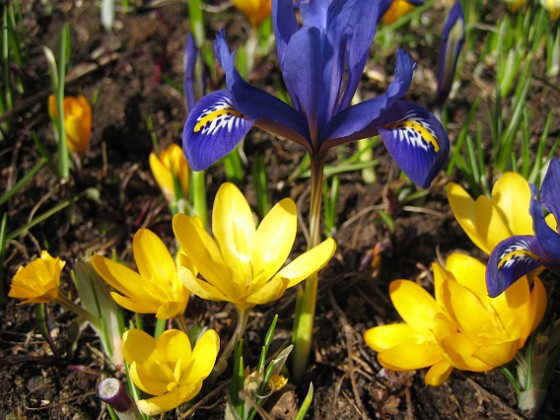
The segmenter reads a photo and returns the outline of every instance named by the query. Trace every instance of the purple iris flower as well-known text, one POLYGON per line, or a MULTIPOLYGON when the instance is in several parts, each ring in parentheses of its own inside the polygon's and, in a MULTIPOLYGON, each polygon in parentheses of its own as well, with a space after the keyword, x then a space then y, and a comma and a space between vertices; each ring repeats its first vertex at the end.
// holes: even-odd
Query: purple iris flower
POLYGON ((409 55, 397 50, 394 80, 382 95, 353 106, 351 102, 361 78, 376 30, 376 24, 388 2, 383 0, 303 0, 294 5, 291 0, 272 0, 272 14, 278 58, 285 85, 293 107, 245 82, 234 67, 234 55, 227 46, 223 32, 219 33, 214 46, 216 55, 225 71, 227 89, 214 92, 202 98, 193 108, 186 121, 183 133, 183 149, 193 170, 202 170, 231 151, 252 127, 256 126, 300 144, 307 149, 313 158, 322 159, 329 149, 340 144, 373 136, 380 135, 390 153, 404 172, 417 184, 427 188, 444 163, 449 153, 449 140, 439 121, 427 110, 413 103, 399 100, 410 86, 415 64, 409 55), (303 25, 298 24, 297 8, 303 25))
POLYGON ((557 223, 560 223, 560 160, 555 158, 550 163, 541 187, 538 201, 536 188, 531 184, 532 197, 530 207, 530 213, 532 217, 535 235, 527 235, 513 236, 500 242, 491 253, 486 273, 486 280, 489 296, 494 297, 499 295, 521 277, 531 271, 544 266, 560 274, 560 243, 559 224, 555 231, 547 224, 543 212, 543 207, 555 217, 557 223))

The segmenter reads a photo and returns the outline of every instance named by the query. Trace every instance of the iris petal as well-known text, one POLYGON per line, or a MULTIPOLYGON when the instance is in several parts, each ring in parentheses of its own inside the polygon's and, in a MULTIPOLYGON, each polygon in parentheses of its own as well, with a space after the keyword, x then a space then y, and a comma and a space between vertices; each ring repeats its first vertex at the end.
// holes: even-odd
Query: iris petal
POLYGON ((341 112, 332 119, 321 133, 320 138, 323 140, 322 149, 328 149, 337 145, 343 143, 377 135, 376 126, 372 123, 379 119, 383 114, 392 104, 403 96, 409 87, 413 76, 414 62, 410 56, 402 50, 398 50, 396 58, 395 76, 385 93, 374 98, 360 103, 341 112))
POLYGON ((385 124, 377 128, 388 150, 399 166, 410 178, 414 182, 426 189, 440 170, 448 156, 450 144, 446 133, 438 120, 429 111, 415 104, 406 102, 397 102, 386 112, 382 116, 383 120, 391 119, 385 124))
POLYGON ((501 242, 491 253, 487 267, 486 276, 486 281, 488 292, 490 297, 496 297, 522 276, 543 265, 543 261, 546 256, 535 236, 522 235, 524 236, 513 236, 501 242))
MULTIPOLYGON (((552 269, 560 270, 560 234, 554 231, 547 223, 544 217, 541 205, 535 198, 536 192, 535 188, 531 185, 533 195, 531 200, 530 211, 533 221, 533 225, 536 237, 539 243, 546 253, 541 255, 546 256, 547 266, 552 269)), ((556 187, 549 183, 541 188, 541 194, 544 192, 546 187, 551 188, 553 193, 556 187)), ((555 200, 547 196, 549 204, 555 205, 553 201, 555 200)))
POLYGON ((274 30, 276 43, 277 53, 281 67, 283 68, 284 54, 291 37, 299 28, 296 17, 292 0, 272 0, 272 19, 274 23, 274 30))
POLYGON ((557 222, 560 222, 560 160, 556 158, 550 161, 550 163, 541 187, 540 196, 540 201, 547 210, 553 214, 557 222))
POLYGON ((249 118, 240 113, 234 106, 228 91, 217 91, 206 96, 196 103, 188 117, 183 132, 183 150, 192 169, 196 171, 208 168, 212 163, 228 154, 248 132, 254 123, 254 119, 249 118))

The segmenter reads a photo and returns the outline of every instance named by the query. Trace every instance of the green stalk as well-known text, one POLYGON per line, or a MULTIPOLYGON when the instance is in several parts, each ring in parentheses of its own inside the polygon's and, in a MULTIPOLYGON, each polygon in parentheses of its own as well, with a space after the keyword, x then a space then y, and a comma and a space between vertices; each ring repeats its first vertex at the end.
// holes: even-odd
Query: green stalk
MULTIPOLYGON (((315 313, 318 284, 318 273, 315 273, 306 280, 303 293, 298 293, 294 323, 292 342, 294 346, 292 365, 292 376, 295 382, 300 382, 303 377, 308 362, 311 346, 315 313)), ((309 236, 308 250, 320 244, 320 228, 324 162, 322 158, 318 156, 311 156, 311 198, 309 218, 309 236)))
POLYGON ((227 368, 228 360, 237 344, 242 338, 248 322, 249 315, 251 311, 248 309, 242 311, 238 310, 238 318, 236 328, 234 333, 227 344, 214 367, 214 368, 207 381, 212 384, 223 372, 227 368))
POLYGON ((80 306, 76 304, 65 296, 60 293, 54 301, 64 308, 73 312, 87 321, 93 325, 97 329, 101 330, 102 326, 100 320, 98 319, 89 312, 84 309, 80 306))
POLYGON ((3 213, 2 220, 0 224, 0 305, 4 303, 5 299, 5 292, 7 284, 6 283, 4 277, 5 272, 4 271, 5 267, 4 266, 5 251, 7 231, 7 213, 3 213))
POLYGON ((188 4, 189 12, 190 29, 195 39, 195 44, 200 48, 205 42, 204 15, 201 0, 189 0, 188 4))
POLYGON ((204 227, 207 228, 208 226, 207 206, 206 193, 206 175, 205 171, 191 171, 191 183, 190 194, 192 194, 191 203, 193 204, 194 214, 198 216, 201 220, 204 227))
POLYGON ((59 158, 58 165, 59 175, 63 180, 67 180, 69 176, 70 161, 68 149, 66 141, 66 136, 64 120, 65 119, 63 102, 64 102, 65 75, 66 69, 66 65, 68 58, 67 54, 69 50, 70 40, 70 27, 68 23, 66 23, 63 28, 61 35, 60 44, 58 74, 58 84, 56 88, 56 97, 58 116, 58 154, 59 158))

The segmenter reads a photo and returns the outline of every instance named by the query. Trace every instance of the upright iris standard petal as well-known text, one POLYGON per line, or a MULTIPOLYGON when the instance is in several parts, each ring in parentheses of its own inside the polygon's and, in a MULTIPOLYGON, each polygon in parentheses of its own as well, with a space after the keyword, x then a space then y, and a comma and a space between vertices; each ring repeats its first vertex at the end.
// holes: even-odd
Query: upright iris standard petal
POLYGON ((415 104, 406 102, 397 102, 383 115, 383 119, 390 115, 391 123, 377 128, 388 150, 400 167, 410 178, 415 183, 425 188, 429 186, 432 180, 442 167, 449 153, 449 142, 446 134, 438 120, 431 113, 415 104))
POLYGON ((539 197, 540 201, 544 207, 546 209, 554 215, 557 223, 560 223, 560 159, 553 159, 550 163, 545 177, 542 184, 539 197))
POLYGON ((442 42, 440 50, 438 73, 438 80, 436 101, 439 105, 444 103, 450 93, 456 69, 459 54, 465 40, 465 19, 461 5, 461 1, 457 0, 451 9, 445 23, 442 38, 442 42))

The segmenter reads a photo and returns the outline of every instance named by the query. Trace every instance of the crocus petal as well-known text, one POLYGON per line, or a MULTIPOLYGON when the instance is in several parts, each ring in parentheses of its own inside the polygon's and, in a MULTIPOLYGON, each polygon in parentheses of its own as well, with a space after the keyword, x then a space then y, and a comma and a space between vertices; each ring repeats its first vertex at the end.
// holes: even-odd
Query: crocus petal
POLYGON ((297 230, 297 211, 296 206, 293 200, 286 198, 277 203, 264 218, 259 225, 255 236, 252 257, 253 276, 254 282, 259 283, 259 279, 270 279, 282 266, 288 258, 294 242, 297 230))
POLYGON ((252 277, 251 268, 251 259, 255 233, 255 226, 251 209, 243 194, 234 184, 228 182, 221 185, 217 193, 212 214, 212 225, 215 239, 218 244, 225 263, 233 273, 232 277, 244 281, 252 277))
POLYGON ((434 316, 442 310, 432 296, 423 288, 419 285, 409 280, 396 280, 390 283, 389 288, 390 297, 397 311, 404 321, 415 330, 421 333, 430 331, 432 328, 434 316))
POLYGON ((384 325, 371 328, 365 331, 364 336, 364 340, 368 346, 377 352, 383 351, 401 344, 411 344, 419 342, 418 332, 406 323, 399 323, 397 324, 384 325))
POLYGON ((257 305, 265 304, 276 300, 280 298, 285 292, 289 284, 289 280, 285 278, 281 277, 275 277, 265 284, 259 287, 253 292, 246 296, 243 301, 248 303, 252 305, 252 306, 257 305))
POLYGON ((135 260, 140 276, 147 279, 151 279, 165 283, 171 283, 176 275, 176 267, 175 262, 162 240, 154 233, 148 229, 141 228, 135 234, 133 240, 133 252, 135 260))
POLYGON ((192 362, 189 370, 184 378, 184 382, 193 382, 197 380, 203 381, 211 372, 215 364, 220 347, 220 339, 215 330, 208 330, 198 339, 192 352, 192 362))
POLYGON ((322 140, 322 149, 328 149, 342 143, 377 135, 376 127, 372 123, 380 117, 391 105, 405 94, 411 83, 415 64, 411 57, 402 50, 397 50, 395 73, 394 79, 389 86, 385 93, 374 98, 360 103, 341 112, 332 119, 321 133, 320 137, 322 140))
POLYGON ((467 335, 457 331, 456 325, 449 320, 450 319, 442 314, 438 314, 434 320, 434 334, 446 359, 456 368, 463 370, 477 371, 477 372, 489 370, 493 368, 471 355, 479 348, 469 338, 467 335))
POLYGON ((506 364, 512 360, 520 347, 520 339, 516 340, 479 347, 473 354, 474 357, 480 360, 485 364, 494 368, 506 364))
POLYGON ((206 300, 225 301, 231 301, 234 296, 233 292, 227 294, 223 292, 218 288, 211 284, 203 280, 193 276, 191 272, 183 268, 179 272, 179 277, 183 284, 190 292, 199 297, 206 300))
POLYGON ((448 378, 452 372, 454 368, 449 362, 442 360, 431 367, 426 374, 424 380, 427 385, 438 386, 444 383, 448 378))
POLYGON ((216 91, 200 99, 194 106, 187 119, 183 132, 183 150, 192 169, 196 171, 204 169, 233 150, 254 124, 254 119, 245 116, 235 108, 228 91, 216 91))
POLYGON ((155 397, 150 398, 142 400, 136 402, 139 409, 145 414, 151 416, 162 414, 171 410, 177 407, 181 404, 186 401, 179 398, 179 391, 176 387, 173 391, 164 393, 155 397))
POLYGON ((289 279, 289 283, 288 288, 294 286, 314 273, 322 269, 332 257, 336 249, 336 243, 332 238, 328 238, 317 246, 299 256, 279 271, 275 276, 289 279))
POLYGON ((489 297, 495 297, 499 295, 518 279, 522 276, 543 265, 546 256, 535 236, 514 236, 506 239, 496 246, 490 255, 486 273, 486 281, 489 297))
MULTIPOLYGON (((512 172, 507 172, 496 182, 492 190, 492 201, 500 214, 501 218, 505 221, 509 229, 509 236, 516 235, 529 235, 533 234, 532 219, 529 212, 531 197, 531 191, 528 181, 519 174, 512 172)), ((503 236, 500 240, 507 239, 503 236)))
POLYGON ((191 345, 188 336, 180 330, 174 329, 170 329, 163 332, 158 338, 156 344, 156 350, 161 361, 175 361, 181 359, 186 363, 191 359, 191 345))
POLYGON ((129 367, 129 371, 130 377, 134 384, 140 388, 143 391, 149 394, 156 395, 162 394, 166 392, 168 383, 162 378, 152 375, 152 372, 140 364, 133 360, 129 367))
POLYGON ((485 276, 486 267, 483 263, 468 255, 456 252, 450 255, 446 260, 445 266, 447 271, 452 273, 457 283, 473 292, 480 300, 487 298, 487 291, 483 280, 485 276))
POLYGON ((433 365, 442 361, 442 356, 438 347, 435 343, 413 344, 408 343, 399 345, 378 353, 378 360, 382 366, 398 371, 407 370, 413 370, 427 367, 433 365))
POLYGON ((415 104, 407 102, 397 102, 389 110, 384 113, 377 123, 384 121, 382 126, 378 126, 377 129, 383 140, 388 150, 399 166, 410 178, 414 182, 426 189, 440 170, 448 157, 450 145, 447 135, 440 122, 427 110, 415 104))
POLYGON ((159 302, 155 302, 150 299, 144 299, 130 298, 119 294, 114 292, 109 292, 114 301, 120 306, 132 312, 141 313, 141 314, 148 313, 155 313, 158 311, 160 303, 159 302))
POLYGON ((123 354, 128 363, 135 361, 138 363, 143 364, 147 361, 156 347, 156 340, 144 331, 136 329, 129 329, 123 335, 123 340, 122 344, 123 348, 123 354))
POLYGON ((108 259, 99 255, 94 255, 91 260, 94 267, 98 274, 112 287, 120 292, 129 296, 142 296, 143 294, 142 280, 139 274, 127 267, 114 261, 108 259))
POLYGON ((178 214, 173 217, 172 224, 174 233, 180 245, 191 261, 195 262, 197 270, 201 273, 205 280, 228 295, 235 294, 230 281, 230 273, 224 261, 219 248, 216 242, 203 227, 187 216, 183 214, 178 214))
POLYGON ((155 313, 156 319, 168 319, 173 318, 185 312, 186 306, 186 301, 179 302, 175 301, 165 301, 160 304, 155 313))
POLYGON ((560 160, 556 158, 551 160, 549 165, 540 190, 540 201, 545 208, 554 215, 557 222, 560 222, 560 160))

